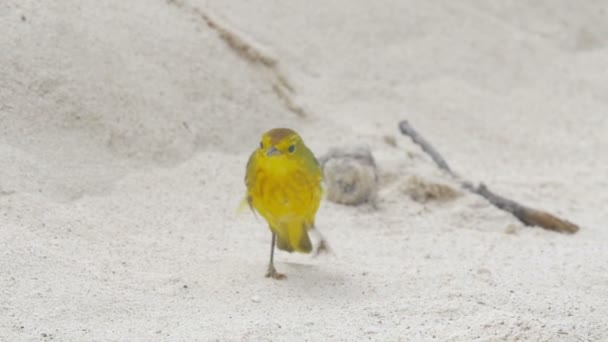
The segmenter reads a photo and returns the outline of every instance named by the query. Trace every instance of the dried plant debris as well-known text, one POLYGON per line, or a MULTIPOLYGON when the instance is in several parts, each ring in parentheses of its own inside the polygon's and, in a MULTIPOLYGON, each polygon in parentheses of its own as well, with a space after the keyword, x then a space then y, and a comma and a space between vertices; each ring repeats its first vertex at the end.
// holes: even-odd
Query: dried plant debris
POLYGON ((357 205, 369 203, 375 206, 378 186, 378 174, 376 165, 373 157, 369 149, 365 147, 357 147, 343 149, 333 148, 325 155, 320 160, 324 173, 325 189, 328 200, 341 204, 352 205, 357 205))
POLYGON ((397 141, 394 135, 385 135, 382 137, 384 142, 388 145, 392 147, 397 147, 397 141))
POLYGON ((270 77, 272 84, 272 89, 287 109, 300 117, 304 117, 308 115, 306 109, 296 101, 296 90, 283 73, 279 66, 279 59, 267 52, 256 43, 241 32, 231 27, 214 16, 208 10, 204 10, 186 0, 168 0, 169 3, 188 11, 200 17, 207 25, 211 29, 215 30, 223 41, 240 56, 251 63, 263 66, 270 77))
POLYGON ((452 200, 462 195, 462 193, 447 185, 426 180, 416 176, 412 176, 403 184, 402 191, 416 202, 425 203, 432 201, 444 202, 452 200))

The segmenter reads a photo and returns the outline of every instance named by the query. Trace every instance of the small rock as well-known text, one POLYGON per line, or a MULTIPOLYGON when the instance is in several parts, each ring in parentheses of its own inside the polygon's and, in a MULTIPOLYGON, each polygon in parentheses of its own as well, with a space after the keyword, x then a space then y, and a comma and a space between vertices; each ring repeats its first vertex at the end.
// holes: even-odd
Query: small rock
POLYGON ((252 296, 251 300, 255 303, 259 303, 261 302, 261 298, 259 296, 255 295, 253 296, 252 296))
POLYGON ((373 157, 370 150, 364 147, 351 148, 341 149, 333 148, 325 155, 319 159, 323 169, 327 196, 327 199, 337 203, 349 205, 357 205, 365 203, 375 204, 378 185, 378 179, 377 168, 373 157))
POLYGON ((365 334, 376 334, 380 332, 380 330, 378 328, 374 327, 367 327, 364 331, 365 334))
POLYGON ((520 228, 521 227, 515 224, 510 224, 504 229, 505 234, 514 235, 515 235, 519 232, 520 228))
POLYGON ((481 268, 477 270, 477 274, 480 275, 484 275, 491 276, 492 274, 492 273, 489 269, 483 268, 481 268))

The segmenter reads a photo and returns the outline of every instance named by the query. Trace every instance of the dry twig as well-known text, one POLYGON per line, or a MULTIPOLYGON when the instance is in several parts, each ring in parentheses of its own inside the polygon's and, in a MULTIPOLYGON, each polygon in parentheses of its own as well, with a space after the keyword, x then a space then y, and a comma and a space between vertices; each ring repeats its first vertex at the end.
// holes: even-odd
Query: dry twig
POLYGON ((527 207, 507 198, 498 195, 492 192, 483 184, 476 186, 472 183, 462 179, 454 173, 443 158, 431 144, 425 139, 405 120, 399 123, 399 127, 402 133, 408 136, 430 156, 440 169, 442 169, 459 182, 464 189, 483 197, 490 203, 496 207, 512 214, 525 225, 532 226, 538 226, 542 228, 563 233, 575 233, 580 229, 577 225, 546 212, 527 207))

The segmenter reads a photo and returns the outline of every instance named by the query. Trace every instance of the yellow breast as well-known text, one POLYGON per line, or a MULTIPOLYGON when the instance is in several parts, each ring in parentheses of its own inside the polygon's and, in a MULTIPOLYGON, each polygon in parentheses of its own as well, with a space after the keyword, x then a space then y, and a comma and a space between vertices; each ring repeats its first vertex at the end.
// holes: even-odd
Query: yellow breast
POLYGON ((253 206, 268 222, 272 226, 277 226, 293 220, 303 220, 310 223, 314 222, 314 216, 319 206, 321 195, 320 178, 316 175, 312 174, 296 163, 288 163, 284 161, 269 159, 265 159, 254 163, 254 168, 247 171, 252 173, 253 180, 249 185, 248 192, 253 206))

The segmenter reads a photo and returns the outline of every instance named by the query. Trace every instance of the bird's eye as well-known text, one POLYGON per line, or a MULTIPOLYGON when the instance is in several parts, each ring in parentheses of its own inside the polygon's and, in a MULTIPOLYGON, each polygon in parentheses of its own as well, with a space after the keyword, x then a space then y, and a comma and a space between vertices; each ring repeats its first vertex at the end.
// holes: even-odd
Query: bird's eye
POLYGON ((290 145, 288 149, 289 152, 292 153, 295 151, 295 145, 290 145))
POLYGON ((264 147, 264 146, 263 142, 260 142, 260 149, 263 149, 264 147))

